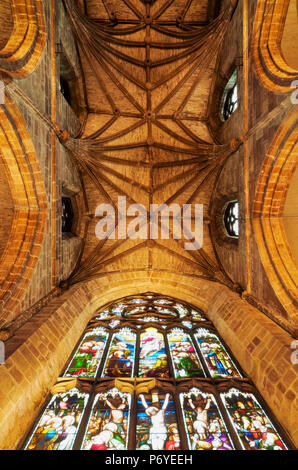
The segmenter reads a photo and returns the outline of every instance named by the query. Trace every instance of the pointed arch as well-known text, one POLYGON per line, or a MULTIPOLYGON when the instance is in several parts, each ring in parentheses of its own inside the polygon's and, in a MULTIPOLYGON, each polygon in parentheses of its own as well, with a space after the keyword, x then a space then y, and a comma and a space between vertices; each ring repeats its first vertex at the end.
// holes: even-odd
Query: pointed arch
POLYGON ((253 28, 252 52, 255 71, 262 84, 271 91, 282 93, 291 91, 291 83, 298 78, 298 71, 287 64, 282 53, 281 43, 290 0, 258 0, 257 5, 253 28))
POLYGON ((285 231, 283 219, 283 212, 288 190, 291 180, 289 176, 293 175, 297 165, 298 139, 298 112, 295 106, 282 124, 277 133, 267 154, 262 167, 257 185, 253 211, 253 225, 256 239, 262 263, 269 280, 276 294, 289 316, 289 320, 293 322, 297 321, 298 291, 297 281, 298 277, 298 269, 289 247, 285 231))
POLYGON ((13 77, 22 78, 34 71, 40 59, 45 46, 46 36, 45 20, 42 0, 12 0, 11 5, 11 11, 7 12, 12 14, 13 29, 9 38, 2 50, 0 50, 0 70, 13 77))
POLYGON ((46 195, 41 171, 35 150, 24 121, 17 107, 8 94, 5 95, 5 105, 0 106, 0 137, 1 155, 6 176, 11 192, 13 208, 13 215, 10 232, 1 259, 0 284, 0 298, 1 304, 0 325, 11 320, 16 314, 20 308, 20 301, 31 277, 40 252, 44 233, 47 215, 47 206, 46 195))

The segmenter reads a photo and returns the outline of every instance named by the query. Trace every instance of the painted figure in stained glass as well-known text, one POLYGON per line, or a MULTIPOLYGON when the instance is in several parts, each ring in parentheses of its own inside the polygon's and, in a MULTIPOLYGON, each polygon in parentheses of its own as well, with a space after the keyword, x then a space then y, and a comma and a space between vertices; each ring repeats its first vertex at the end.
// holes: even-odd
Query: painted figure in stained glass
POLYGON ((238 371, 234 365, 231 359, 218 337, 218 336, 206 329, 200 327, 195 335, 200 349, 203 354, 204 359, 212 377, 242 377, 238 371))
POLYGON ((180 439, 178 430, 176 416, 173 401, 169 393, 162 397, 157 393, 152 393, 150 403, 148 395, 147 401, 143 394, 139 394, 139 399, 137 405, 137 450, 181 450, 180 443, 180 439), (141 410, 145 408, 145 412, 141 410))
POLYGON ((239 437, 244 449, 249 450, 285 450, 286 448, 275 428, 256 399, 254 395, 249 393, 243 393, 236 389, 232 389, 226 393, 222 393, 221 395, 228 411, 234 427, 239 437))
POLYGON ((80 393, 77 389, 73 389, 68 392, 54 395, 51 400, 47 408, 43 414, 26 448, 28 450, 69 450, 72 448, 80 421, 88 398, 88 394, 80 393))
POLYGON ((199 389, 193 388, 187 393, 180 393, 180 400, 183 411, 185 424, 189 445, 192 450, 233 450, 231 442, 228 436, 227 431, 215 401, 213 395, 201 392, 199 389))
POLYGON ((104 376, 109 377, 131 377, 133 372, 134 360, 135 349, 136 335, 131 329, 127 328, 122 328, 120 331, 114 334, 112 340, 108 355, 107 361, 104 370, 104 376))
POLYGON ((101 328, 96 328, 91 331, 86 333, 74 357, 65 374, 65 376, 88 377, 94 377, 98 369, 103 353, 108 334, 105 329, 101 328))
POLYGON ((190 336, 181 329, 177 328, 173 328, 168 335, 168 339, 172 358, 176 378, 189 377, 202 377, 204 374, 193 345, 190 336))
POLYGON ((165 346, 163 335, 154 328, 147 328, 145 332, 141 334, 140 339, 139 372, 138 377, 169 377, 169 372, 167 360, 167 356, 165 346))
POLYGON ((120 392, 116 387, 106 393, 97 394, 85 438, 83 444, 82 449, 87 450, 126 450, 128 445, 129 415, 131 398, 129 394, 120 392))

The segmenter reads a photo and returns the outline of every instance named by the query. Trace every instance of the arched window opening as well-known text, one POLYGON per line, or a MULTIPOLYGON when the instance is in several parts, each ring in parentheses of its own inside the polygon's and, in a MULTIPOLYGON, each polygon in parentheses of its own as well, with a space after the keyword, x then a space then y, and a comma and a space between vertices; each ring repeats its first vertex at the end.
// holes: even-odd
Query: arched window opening
POLYGON ((225 206, 223 220, 225 230, 228 236, 234 238, 239 238, 239 204, 237 200, 233 200, 235 201, 231 201, 225 206))
POLYGON ((77 77, 74 68, 69 59, 65 51, 62 43, 56 44, 56 51, 59 56, 59 63, 58 67, 59 73, 59 86, 61 94, 62 94, 69 106, 74 107, 75 104, 76 106, 75 86, 77 82, 77 77))
POLYGON ((71 233, 72 231, 73 220, 74 216, 71 199, 70 197, 62 197, 62 233, 71 233))
POLYGON ((238 98, 237 75, 237 69, 235 69, 226 86, 223 93, 221 105, 220 116, 223 121, 227 121, 237 108, 238 106, 238 98))
POLYGON ((138 296, 129 297, 108 305, 93 316, 53 390, 52 395, 33 429, 22 446, 23 449, 38 450, 168 450, 283 450, 292 447, 286 441, 275 420, 270 414, 254 386, 246 376, 204 313, 189 304, 153 293, 146 293, 138 296))

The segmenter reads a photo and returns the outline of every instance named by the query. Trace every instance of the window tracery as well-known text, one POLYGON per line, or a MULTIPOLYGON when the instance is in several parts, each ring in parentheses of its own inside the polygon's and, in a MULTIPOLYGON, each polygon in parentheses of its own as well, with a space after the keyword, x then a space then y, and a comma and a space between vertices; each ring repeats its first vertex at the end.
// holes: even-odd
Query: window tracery
POLYGON ((239 205, 238 200, 235 200, 228 202, 226 206, 225 205, 223 221, 226 232, 228 236, 234 238, 238 238, 239 236, 239 205))

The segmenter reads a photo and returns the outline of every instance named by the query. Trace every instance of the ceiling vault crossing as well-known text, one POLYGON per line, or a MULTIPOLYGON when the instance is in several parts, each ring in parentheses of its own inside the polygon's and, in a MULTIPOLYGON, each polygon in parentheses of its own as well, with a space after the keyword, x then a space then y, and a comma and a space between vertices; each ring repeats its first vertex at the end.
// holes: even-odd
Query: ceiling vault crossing
MULTIPOLYGON (((86 239, 84 251, 69 279, 61 285, 65 287, 102 275, 103 270, 125 270, 146 268, 152 270, 182 270, 189 274, 216 281, 235 287, 221 267, 213 248, 208 225, 210 200, 214 183, 226 159, 240 147, 241 139, 222 145, 216 143, 208 130, 207 108, 212 80, 216 71, 216 61, 235 6, 232 2, 227 2, 215 18, 214 2, 189 0, 155 2, 134 0, 121 0, 115 9, 112 1, 88 0, 83 8, 72 0, 63 0, 78 46, 83 67, 88 114, 78 138, 70 136, 67 131, 58 129, 59 139, 69 151, 81 170, 84 177, 90 210, 94 213, 98 203, 109 203, 118 211, 118 196, 126 196, 128 202, 143 204, 148 211, 152 204, 204 204, 204 246, 198 251, 184 251, 183 240, 111 240, 98 240, 94 233, 96 218, 92 217, 86 239)), ((116 220, 116 230, 120 220, 116 220)))

